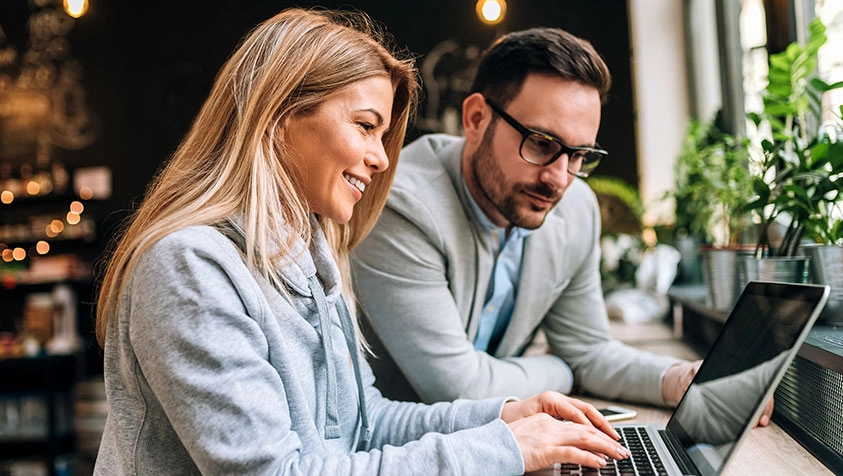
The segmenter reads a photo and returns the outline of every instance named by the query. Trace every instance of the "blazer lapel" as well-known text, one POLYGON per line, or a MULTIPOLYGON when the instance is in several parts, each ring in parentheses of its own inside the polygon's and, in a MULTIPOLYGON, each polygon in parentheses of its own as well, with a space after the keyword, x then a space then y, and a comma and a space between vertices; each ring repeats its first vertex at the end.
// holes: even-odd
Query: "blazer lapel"
POLYGON ((567 245, 566 224, 561 217, 551 212, 543 225, 526 238, 520 280, 513 314, 509 325, 496 352, 497 356, 508 356, 519 355, 532 339, 533 335, 567 281, 565 276, 571 274, 565 268, 567 261, 563 251, 567 245))

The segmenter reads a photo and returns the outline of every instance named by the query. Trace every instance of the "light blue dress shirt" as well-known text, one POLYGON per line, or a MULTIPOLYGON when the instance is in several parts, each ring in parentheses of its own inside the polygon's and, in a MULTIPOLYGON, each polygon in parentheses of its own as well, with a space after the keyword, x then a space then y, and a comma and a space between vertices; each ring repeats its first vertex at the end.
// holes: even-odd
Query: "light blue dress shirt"
MULTIPOLYGON (((473 210, 486 231, 495 257, 493 268, 480 321, 474 343, 474 348, 493 355, 510 321, 514 307, 520 276, 525 238, 531 234, 532 230, 517 227, 513 227, 508 236, 505 228, 498 227, 491 222, 473 198, 464 180, 463 186, 473 210)), ((562 359, 558 359, 569 376, 569 381, 573 383, 573 372, 562 359)))
POLYGON ((488 218, 472 197, 464 181, 463 183, 467 195, 476 215, 486 231, 495 257, 493 268, 477 333, 474 343, 475 349, 485 351, 490 354, 494 353, 510 321, 515 301, 519 281, 524 242, 531 230, 514 226, 507 236, 505 228, 495 226, 488 218))

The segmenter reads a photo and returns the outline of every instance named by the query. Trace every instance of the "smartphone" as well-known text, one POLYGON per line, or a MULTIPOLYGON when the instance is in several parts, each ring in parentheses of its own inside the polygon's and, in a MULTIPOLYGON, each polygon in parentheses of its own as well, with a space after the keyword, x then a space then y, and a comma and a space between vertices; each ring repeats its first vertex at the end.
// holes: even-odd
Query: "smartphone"
POLYGON ((599 411, 608 421, 612 422, 622 420, 635 418, 637 415, 637 411, 631 409, 618 406, 608 406, 608 407, 599 409, 599 411))

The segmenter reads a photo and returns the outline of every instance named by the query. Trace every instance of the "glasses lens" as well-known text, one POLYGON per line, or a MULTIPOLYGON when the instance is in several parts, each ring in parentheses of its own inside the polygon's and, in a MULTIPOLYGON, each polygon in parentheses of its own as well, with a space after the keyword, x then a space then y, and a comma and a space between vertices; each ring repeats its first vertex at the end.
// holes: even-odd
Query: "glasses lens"
POLYGON ((523 158, 528 162, 539 165, 543 165, 551 161, 561 150, 561 145, 546 136, 535 133, 530 133, 523 138, 520 152, 523 158))
POLYGON ((606 155, 601 153, 592 151, 578 151, 574 156, 581 156, 581 160, 570 162, 569 171, 575 175, 582 177, 587 177, 596 169, 602 158, 606 155))

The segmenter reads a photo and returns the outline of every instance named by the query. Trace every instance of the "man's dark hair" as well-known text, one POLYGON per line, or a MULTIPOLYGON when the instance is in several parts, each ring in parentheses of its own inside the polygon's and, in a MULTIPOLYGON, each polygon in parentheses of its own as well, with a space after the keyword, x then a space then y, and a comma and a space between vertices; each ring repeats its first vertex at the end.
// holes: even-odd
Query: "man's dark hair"
POLYGON ((531 73, 539 73, 555 75, 594 87, 600 94, 601 103, 605 102, 611 83, 611 75, 608 68, 599 54, 589 42, 560 29, 554 28, 538 27, 506 34, 494 42, 484 53, 475 76, 471 92, 478 92, 502 106, 507 105, 519 92, 527 75, 531 73))

